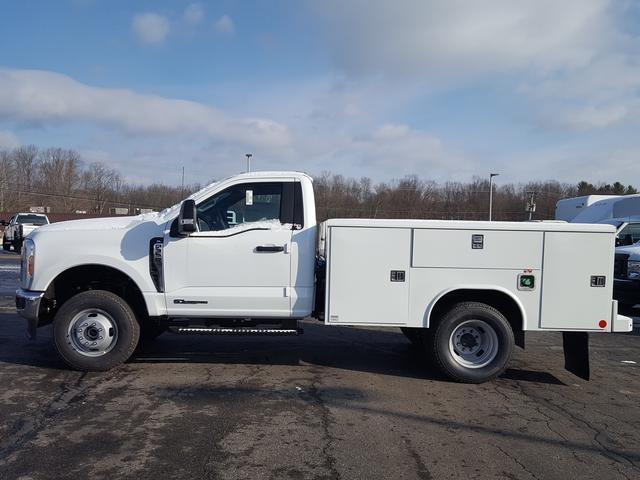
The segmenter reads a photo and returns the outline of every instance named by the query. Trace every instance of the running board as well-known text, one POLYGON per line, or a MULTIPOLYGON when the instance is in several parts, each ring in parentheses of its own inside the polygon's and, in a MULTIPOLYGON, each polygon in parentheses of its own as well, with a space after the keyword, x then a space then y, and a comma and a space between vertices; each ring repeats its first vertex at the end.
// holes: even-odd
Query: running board
POLYGON ((235 335, 248 336, 257 335, 276 336, 299 335, 303 333, 303 329, 281 329, 259 328, 224 328, 218 327, 214 328, 208 327, 169 327, 171 332, 181 334, 193 334, 216 335, 235 335))

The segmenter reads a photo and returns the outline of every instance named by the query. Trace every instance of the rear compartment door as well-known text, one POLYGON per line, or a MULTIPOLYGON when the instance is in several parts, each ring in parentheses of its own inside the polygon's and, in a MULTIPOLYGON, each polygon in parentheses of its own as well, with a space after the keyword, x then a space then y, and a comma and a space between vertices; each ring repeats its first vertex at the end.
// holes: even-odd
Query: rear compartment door
POLYGON ((546 232, 544 243, 543 272, 541 303, 541 328, 568 330, 576 329, 587 330, 600 330, 599 321, 605 320, 610 324, 613 287, 614 236, 612 233, 546 232), (592 285, 592 277, 604 277, 604 285, 592 285))

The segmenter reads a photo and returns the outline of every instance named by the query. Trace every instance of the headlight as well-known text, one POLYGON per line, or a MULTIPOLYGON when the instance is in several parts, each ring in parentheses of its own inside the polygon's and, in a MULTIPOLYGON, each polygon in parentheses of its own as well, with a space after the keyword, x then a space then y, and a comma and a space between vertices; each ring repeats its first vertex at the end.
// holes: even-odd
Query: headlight
POLYGON ((21 281, 23 289, 29 289, 32 283, 34 274, 35 250, 34 241, 28 238, 24 240, 22 251, 21 270, 21 281))
POLYGON ((640 279, 640 261, 628 261, 627 271, 627 275, 629 279, 640 279))

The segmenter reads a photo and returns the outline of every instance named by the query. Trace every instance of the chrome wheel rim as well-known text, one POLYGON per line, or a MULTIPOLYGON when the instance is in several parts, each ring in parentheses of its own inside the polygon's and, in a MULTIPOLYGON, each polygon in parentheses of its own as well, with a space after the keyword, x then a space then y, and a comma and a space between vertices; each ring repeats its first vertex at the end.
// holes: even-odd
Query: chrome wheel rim
POLYGON ((67 336, 74 349, 80 354, 91 357, 98 357, 107 353, 112 350, 117 342, 118 335, 118 331, 116 323, 110 314, 100 309, 86 309, 76 314, 69 325, 67 336))
POLYGON ((491 363, 496 357, 498 353, 499 345, 498 337, 496 331, 487 322, 476 319, 464 321, 454 329, 450 337, 449 346, 453 360, 460 365, 469 368, 481 368, 491 363))

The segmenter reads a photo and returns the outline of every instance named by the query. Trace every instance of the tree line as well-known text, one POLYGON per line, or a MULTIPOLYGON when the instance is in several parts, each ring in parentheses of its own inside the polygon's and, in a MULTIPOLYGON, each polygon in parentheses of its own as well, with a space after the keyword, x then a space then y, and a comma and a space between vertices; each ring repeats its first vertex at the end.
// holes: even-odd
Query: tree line
MULTIPOLYGON (((157 183, 149 185, 139 185, 127 182, 118 171, 100 162, 85 163, 77 151, 71 149, 55 148, 40 149, 34 146, 22 146, 11 150, 0 150, 0 211, 12 213, 26 211, 35 206, 48 208, 49 212, 70 214, 84 212, 88 215, 104 215, 124 212, 134 213, 149 209, 158 210, 177 203, 186 195, 200 188, 200 185, 174 186, 157 183)), ((356 179, 324 172, 315 177, 314 183, 319 221, 333 217, 399 218, 482 220, 488 219, 489 195, 489 179, 476 177, 467 182, 449 182, 439 183, 412 175, 388 182, 375 183, 368 177, 356 179)), ((556 201, 564 198, 592 194, 632 194, 638 191, 631 185, 581 182, 573 184, 550 180, 542 182, 513 183, 494 185, 493 202, 493 219, 498 220, 524 220, 529 218, 528 204, 535 203, 535 211, 530 214, 535 219, 554 219, 556 201)))
POLYGON ((185 192, 198 189, 200 185, 189 185, 184 188, 156 183, 149 185, 139 185, 128 183, 118 171, 100 162, 85 163, 77 151, 69 149, 57 148, 38 149, 34 146, 22 146, 11 150, 0 150, 0 211, 5 212, 29 211, 31 207, 47 207, 49 212, 58 213, 83 213, 95 215, 102 215, 113 213, 117 207, 119 213, 125 209, 133 213, 146 210, 158 210, 179 202, 185 192))

